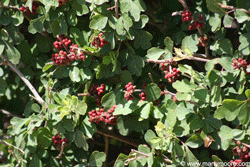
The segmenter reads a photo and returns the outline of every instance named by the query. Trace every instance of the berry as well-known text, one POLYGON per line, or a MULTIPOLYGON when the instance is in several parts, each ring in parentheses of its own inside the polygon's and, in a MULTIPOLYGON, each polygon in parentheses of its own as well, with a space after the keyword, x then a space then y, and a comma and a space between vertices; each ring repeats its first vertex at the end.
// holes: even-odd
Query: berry
POLYGON ((186 10, 184 10, 181 16, 182 16, 182 22, 191 21, 192 19, 192 13, 186 10))
POLYGON ((100 48, 105 45, 107 44, 107 40, 106 42, 103 38, 102 39, 103 33, 99 33, 99 35, 98 36, 94 36, 93 41, 90 43, 97 48, 96 49, 100 48))

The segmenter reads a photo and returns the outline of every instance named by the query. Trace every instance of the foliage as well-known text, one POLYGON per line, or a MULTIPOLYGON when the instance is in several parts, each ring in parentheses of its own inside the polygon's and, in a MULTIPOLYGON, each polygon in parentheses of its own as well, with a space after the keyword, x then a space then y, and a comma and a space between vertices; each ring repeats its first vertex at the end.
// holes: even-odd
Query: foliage
POLYGON ((250 162, 249 154, 250 92, 250 34, 250 3, 243 0, 225 0, 187 1, 183 0, 175 1, 111 0, 25 0, 2 0, 0 4, 0 90, 1 120, 0 141, 2 166, 113 166, 118 167, 129 166, 133 167, 148 166, 185 166, 189 163, 208 162, 250 162))

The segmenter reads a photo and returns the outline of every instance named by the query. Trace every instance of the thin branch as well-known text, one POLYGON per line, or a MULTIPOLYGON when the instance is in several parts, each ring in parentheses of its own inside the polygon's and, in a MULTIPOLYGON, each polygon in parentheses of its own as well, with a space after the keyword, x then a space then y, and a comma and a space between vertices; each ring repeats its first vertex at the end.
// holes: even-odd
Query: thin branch
POLYGON ((105 150, 106 158, 104 163, 104 167, 107 167, 108 151, 109 149, 109 137, 107 136, 105 136, 105 150))
MULTIPOLYGON (((210 59, 206 59, 198 57, 193 57, 195 56, 190 57, 186 55, 183 54, 184 57, 185 55, 185 59, 199 61, 203 62, 207 62, 211 60, 210 59)), ((167 61, 170 61, 172 59, 164 60, 158 60, 146 59, 146 62, 151 63, 152 63, 158 64, 163 63, 167 61)))
POLYGON ((20 159, 19 161, 15 154, 12 150, 8 150, 9 153, 12 154, 15 159, 16 159, 17 163, 16 167, 18 167, 20 164, 20 159))
POLYGON ((34 96, 36 101, 40 104, 42 105, 44 102, 44 101, 33 86, 18 69, 9 61, 2 55, 1 54, 1 58, 5 61, 6 61, 8 66, 16 73, 18 74, 20 78, 21 78, 31 91, 32 92, 34 96))
POLYGON ((64 148, 65 142, 63 141, 61 145, 60 153, 59 154, 56 158, 59 159, 61 159, 64 152, 64 148))
POLYGON ((91 52, 77 47, 71 46, 71 48, 80 50, 81 51, 85 54, 89 55, 93 55, 95 54, 91 52))
POLYGON ((119 15, 118 6, 118 0, 115 0, 115 11, 116 15, 115 15, 118 20, 119 15))
POLYGON ((13 6, 6 6, 2 4, 4 3, 0 2, 0 7, 7 8, 13 10, 19 10, 17 7, 13 6))
POLYGON ((16 115, 9 112, 9 111, 2 109, 1 108, 1 112, 4 114, 14 117, 20 117, 16 115))
MULTIPOLYGON (((230 6, 219 3, 217 3, 220 7, 225 9, 232 10, 233 10, 233 11, 237 9, 237 8, 233 7, 235 6, 230 6)), ((250 11, 247 10, 242 8, 238 8, 238 10, 239 10, 248 14, 250 14, 250 11)))
POLYGON ((152 77, 152 75, 153 74, 149 73, 148 74, 152 83, 154 83, 154 81, 152 77))
POLYGON ((78 93, 78 96, 92 96, 88 93, 78 93))
POLYGON ((97 133, 98 133, 105 136, 110 137, 123 142, 128 144, 137 148, 139 145, 140 144, 138 144, 134 141, 128 140, 130 139, 125 139, 119 135, 117 134, 113 134, 107 133, 103 131, 101 131, 97 129, 97 133))
POLYGON ((1 139, 0 138, 0 142, 8 146, 12 146, 12 147, 20 152, 24 155, 25 153, 23 150, 5 141, 1 139))

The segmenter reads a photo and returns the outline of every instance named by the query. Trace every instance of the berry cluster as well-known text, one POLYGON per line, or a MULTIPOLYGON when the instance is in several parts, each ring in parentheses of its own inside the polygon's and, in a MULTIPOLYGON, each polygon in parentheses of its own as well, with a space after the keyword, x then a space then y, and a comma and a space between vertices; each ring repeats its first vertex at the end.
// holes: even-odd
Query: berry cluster
POLYGON ((184 10, 182 14, 182 22, 191 21, 192 19, 192 15, 193 17, 192 13, 187 10, 184 10))
POLYGON ((173 83, 180 75, 180 70, 176 68, 172 68, 172 65, 170 64, 176 65, 176 62, 172 59, 169 61, 167 61, 163 63, 161 63, 161 68, 162 70, 165 74, 165 79, 167 79, 169 83, 173 83))
POLYGON ((207 42, 207 37, 206 36, 202 36, 198 38, 199 41, 198 46, 201 47, 205 47, 206 42, 207 44, 206 40, 207 42))
POLYGON ((133 87, 132 82, 130 82, 125 86, 126 90, 124 95, 124 99, 125 97, 127 101, 132 100, 134 99, 133 95, 132 95, 136 86, 134 86, 133 87))
POLYGON ((246 68, 247 64, 248 65, 247 61, 242 59, 243 58, 239 58, 237 59, 233 59, 232 63, 233 67, 233 69, 239 69, 246 68))
POLYGON ((96 47, 96 49, 101 48, 103 46, 107 44, 107 41, 106 41, 102 38, 103 34, 101 33, 99 33, 99 35, 94 37, 93 42, 92 40, 92 45, 96 47))
POLYGON ((202 23, 203 18, 202 15, 199 14, 198 16, 199 20, 195 20, 190 24, 189 29, 190 30, 192 30, 198 28, 202 29, 204 25, 203 21, 202 23))
POLYGON ((86 59, 86 57, 84 53, 80 51, 77 44, 71 44, 72 41, 66 37, 62 34, 58 36, 57 35, 57 39, 53 44, 53 45, 58 51, 59 49, 59 53, 52 54, 52 59, 50 59, 56 63, 56 64, 61 65, 69 64, 72 60, 81 60, 85 61, 86 59), (65 51, 64 51, 60 49, 63 49, 64 47, 65 51))
POLYGON ((143 90, 139 95, 139 96, 143 102, 146 98, 146 96, 145 89, 147 85, 147 83, 143 83, 142 90, 143 90))
POLYGON ((98 110, 93 110, 89 112, 88 113, 90 117, 89 120, 91 122, 95 122, 93 123, 99 124, 100 122, 104 122, 108 124, 115 125, 117 120, 117 119, 113 114, 114 110, 115 112, 116 104, 115 106, 111 106, 113 107, 107 111, 109 112, 105 112, 103 108, 102 108, 98 110))
POLYGON ((231 160, 230 163, 233 164, 231 167, 239 167, 240 165, 240 163, 245 162, 250 162, 250 151, 246 146, 242 146, 240 141, 236 141, 236 144, 239 145, 234 148, 233 149, 233 153, 235 156, 239 156, 241 158, 239 159, 231 160))
POLYGON ((89 92, 89 93, 96 98, 97 102, 97 105, 100 105, 101 101, 101 97, 105 90, 105 84, 101 84, 101 86, 98 86, 98 84, 93 85, 90 89, 89 92))
POLYGON ((63 142, 67 143, 68 141, 68 139, 67 138, 61 139, 61 136, 58 134, 52 137, 53 143, 53 145, 57 145, 62 143, 63 142))
POLYGON ((58 0, 59 4, 59 6, 64 5, 66 4, 67 0, 58 0))
MULTIPOLYGON (((39 6, 40 5, 36 4, 38 3, 33 1, 32 6, 32 13, 29 9, 29 8, 24 6, 24 5, 18 9, 23 13, 32 14, 35 14, 36 11, 39 6)), ((27 2, 27 0, 24 1, 27 2)))

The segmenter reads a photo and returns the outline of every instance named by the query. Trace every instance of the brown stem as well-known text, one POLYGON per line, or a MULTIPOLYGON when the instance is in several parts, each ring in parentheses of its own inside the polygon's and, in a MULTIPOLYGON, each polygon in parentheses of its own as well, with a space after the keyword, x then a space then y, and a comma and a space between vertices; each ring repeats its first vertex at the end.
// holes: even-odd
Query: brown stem
POLYGON ((64 140, 61 145, 60 153, 59 154, 56 158, 59 159, 61 159, 64 151, 63 152, 65 143, 64 140))
POLYGON ((62 40, 58 34, 57 37, 62 44, 64 48, 67 52, 69 55, 70 53, 68 49, 64 44, 62 41, 62 40))
POLYGON ((119 15, 118 6, 118 0, 115 0, 115 11, 116 15, 115 15, 118 20, 119 15))
POLYGON ((0 109, 0 111, 4 114, 14 117, 20 117, 16 115, 9 112, 9 111, 2 109, 0 109))
MULTIPOLYGON (((185 59, 199 61, 203 62, 207 62, 211 60, 207 59, 206 59, 198 57, 193 57, 195 56, 190 57, 186 55, 182 55, 185 56, 185 59)), ((162 63, 169 61, 171 61, 171 59, 165 60, 158 60, 146 59, 146 62, 151 63, 159 64, 162 63)))
POLYGON ((153 74, 149 73, 148 74, 152 83, 154 83, 154 81, 152 77, 152 75, 153 74))
POLYGON ((92 96, 88 93, 78 93, 78 96, 92 96))
POLYGON ((72 46, 71 47, 71 48, 80 50, 81 51, 85 54, 90 55, 95 55, 91 52, 87 51, 83 49, 72 46))
MULTIPOLYGON (((225 5, 220 3, 217 3, 220 7, 226 9, 231 10, 235 10, 238 8, 236 8, 232 6, 225 5)), ((250 10, 249 12, 248 10, 241 8, 237 9, 239 10, 248 14, 250 14, 250 10)))
POLYGON ((16 73, 17 73, 20 78, 21 78, 31 91, 33 94, 35 98, 35 99, 38 103, 42 105, 44 102, 44 101, 33 86, 18 69, 9 61, 2 55, 1 54, 1 58, 5 61, 6 61, 8 66, 16 73))
POLYGON ((102 131, 101 131, 97 129, 97 133, 98 133, 105 136, 110 137, 123 142, 128 144, 137 148, 139 145, 140 144, 138 144, 134 141, 132 141, 128 139, 124 139, 124 137, 123 137, 118 134, 109 133, 102 131))
POLYGON ((13 6, 6 6, 2 4, 4 3, 0 2, 0 7, 7 8, 13 10, 19 10, 17 7, 13 6))
POLYGON ((1 139, 0 138, 0 142, 4 144, 4 145, 11 146, 15 149, 22 153, 24 156, 25 152, 23 150, 5 141, 1 139))

